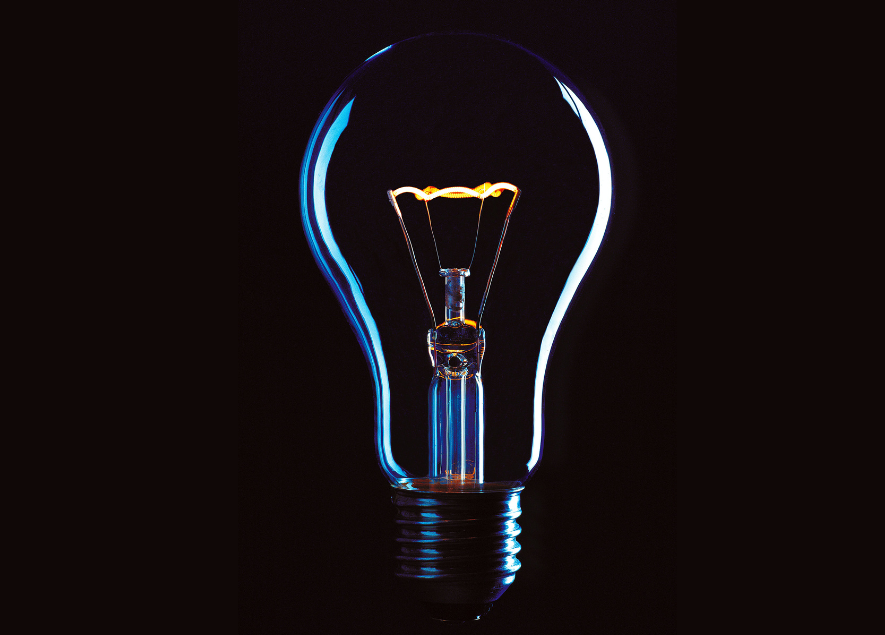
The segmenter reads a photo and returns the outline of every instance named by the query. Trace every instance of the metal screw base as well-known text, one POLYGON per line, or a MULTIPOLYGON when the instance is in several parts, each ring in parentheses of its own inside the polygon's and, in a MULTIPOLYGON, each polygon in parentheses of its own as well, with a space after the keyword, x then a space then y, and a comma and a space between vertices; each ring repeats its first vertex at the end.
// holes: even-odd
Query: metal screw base
POLYGON ((414 596, 428 606, 431 616, 444 621, 465 621, 481 617, 512 583, 520 564, 515 555, 521 548, 515 539, 521 530, 515 519, 521 514, 519 503, 520 489, 499 491, 450 493, 412 491, 395 489, 391 499, 396 509, 397 540, 398 546, 396 576, 405 582, 414 596))

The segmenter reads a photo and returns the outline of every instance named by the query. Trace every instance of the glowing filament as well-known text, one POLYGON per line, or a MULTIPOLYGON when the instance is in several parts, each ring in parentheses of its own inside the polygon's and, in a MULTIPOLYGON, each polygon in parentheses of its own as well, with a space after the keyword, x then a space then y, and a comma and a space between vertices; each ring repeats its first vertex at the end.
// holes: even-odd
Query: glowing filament
POLYGON ((510 183, 500 182, 492 185, 489 181, 473 189, 459 186, 440 189, 430 186, 422 190, 411 187, 402 187, 396 190, 392 191, 392 196, 395 197, 407 192, 411 193, 419 200, 429 201, 441 196, 447 198, 467 198, 471 197, 475 198, 484 199, 489 196, 500 197, 502 190, 508 190, 515 193, 518 193, 518 188, 510 183))

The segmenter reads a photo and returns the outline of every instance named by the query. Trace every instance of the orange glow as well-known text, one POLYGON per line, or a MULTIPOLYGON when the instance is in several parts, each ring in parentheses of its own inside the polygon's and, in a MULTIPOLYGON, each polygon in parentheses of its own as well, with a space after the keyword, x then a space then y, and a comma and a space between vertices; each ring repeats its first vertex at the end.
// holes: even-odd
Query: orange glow
MULTIPOLYGON (((467 319, 465 319, 461 322, 467 326, 473 326, 471 327, 477 328, 477 322, 473 320, 467 319)), ((446 326, 446 322, 443 322, 436 327, 438 328, 445 326, 446 326)))
POLYGON ((440 190, 432 186, 427 187, 423 191, 413 187, 404 187, 387 191, 388 198, 398 217, 403 234, 407 244, 414 268, 418 277, 427 307, 435 324, 435 315, 418 264, 402 213, 397 202, 396 197, 404 193, 411 193, 419 200, 425 201, 428 223, 432 232, 431 214, 427 202, 438 197, 455 198, 480 198, 479 214, 477 221, 477 235, 479 230, 479 217, 481 217, 484 199, 490 196, 499 197, 502 190, 507 190, 513 193, 506 215, 502 232, 490 273, 486 285, 476 322, 470 321, 474 326, 481 322, 486 300, 491 282, 498 262, 511 213, 515 207, 521 192, 519 188, 507 182, 498 182, 493 185, 487 182, 472 189, 465 187, 451 187, 440 190))
POLYGON ((515 193, 518 193, 518 188, 510 183, 502 182, 493 184, 486 182, 472 189, 458 186, 441 189, 431 186, 421 190, 411 187, 403 187, 392 191, 392 196, 395 197, 407 192, 411 193, 419 200, 429 201, 440 196, 447 198, 466 198, 470 197, 475 198, 484 199, 489 196, 500 197, 502 190, 508 190, 515 193))
POLYGON ((449 480, 458 482, 471 481, 475 481, 476 475, 475 467, 472 467, 471 472, 463 474, 456 472, 446 470, 446 474, 445 478, 449 480))

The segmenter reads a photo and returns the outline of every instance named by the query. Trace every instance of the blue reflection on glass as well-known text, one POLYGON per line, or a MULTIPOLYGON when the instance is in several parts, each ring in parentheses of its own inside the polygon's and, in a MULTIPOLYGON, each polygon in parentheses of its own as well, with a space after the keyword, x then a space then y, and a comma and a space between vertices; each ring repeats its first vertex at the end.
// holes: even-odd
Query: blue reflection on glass
POLYGON ((350 114, 355 98, 345 105, 327 130, 325 125, 340 97, 340 93, 326 108, 310 140, 302 169, 301 203, 303 220, 311 249, 320 267, 336 294, 364 352, 375 380, 376 443, 382 469, 390 480, 395 481, 408 475, 394 462, 390 440, 390 388, 382 345, 377 326, 366 304, 360 283, 341 253, 332 233, 328 218, 325 199, 325 189, 328 166, 337 141, 348 124, 350 114), (343 276, 346 286, 338 279, 323 255, 322 244, 328 252, 328 256, 343 276), (311 184, 310 166, 315 146, 325 130, 316 160, 311 184), (315 224, 311 218, 311 201, 313 205, 315 224))
POLYGON ((388 46, 380 50, 376 53, 365 60, 366 61, 368 61, 376 57, 382 53, 383 53, 392 47, 394 45, 388 45, 388 46))
POLYGON ((583 278, 599 250, 610 216, 613 187, 610 161, 600 129, 585 105, 570 88, 555 77, 565 100, 580 119, 588 135, 595 153, 599 176, 599 197, 596 215, 587 241, 565 284, 547 327, 542 342, 536 372, 534 395, 534 416, 535 422, 531 456, 527 464, 529 471, 535 469, 541 454, 543 439, 543 426, 538 425, 543 415, 543 386, 547 365, 554 340, 567 310, 583 278))

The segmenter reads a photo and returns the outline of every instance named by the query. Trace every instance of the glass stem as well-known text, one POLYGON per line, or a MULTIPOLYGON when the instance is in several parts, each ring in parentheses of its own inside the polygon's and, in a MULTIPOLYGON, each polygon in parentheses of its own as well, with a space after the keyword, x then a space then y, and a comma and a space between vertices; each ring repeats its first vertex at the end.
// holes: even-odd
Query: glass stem
MULTIPOLYGON (((436 371, 430 389, 430 475, 452 481, 482 483, 484 474, 483 439, 484 435, 483 406, 483 388, 477 361, 478 340, 458 342, 464 349, 440 347, 436 352, 436 371), (465 355, 458 354, 460 349, 465 355)), ((445 325, 461 330, 465 324, 465 278, 471 274, 468 269, 442 269, 439 274, 445 278, 445 325)))
POLYGON ((465 278, 470 275, 469 269, 459 269, 441 269, 439 274, 445 278, 445 321, 456 320, 465 321, 465 278))
POLYGON ((467 377, 441 377, 437 375, 433 378, 430 389, 430 476, 444 478, 448 480, 482 483, 484 470, 483 451, 484 424, 483 417, 483 392, 482 381, 478 375, 467 377))

